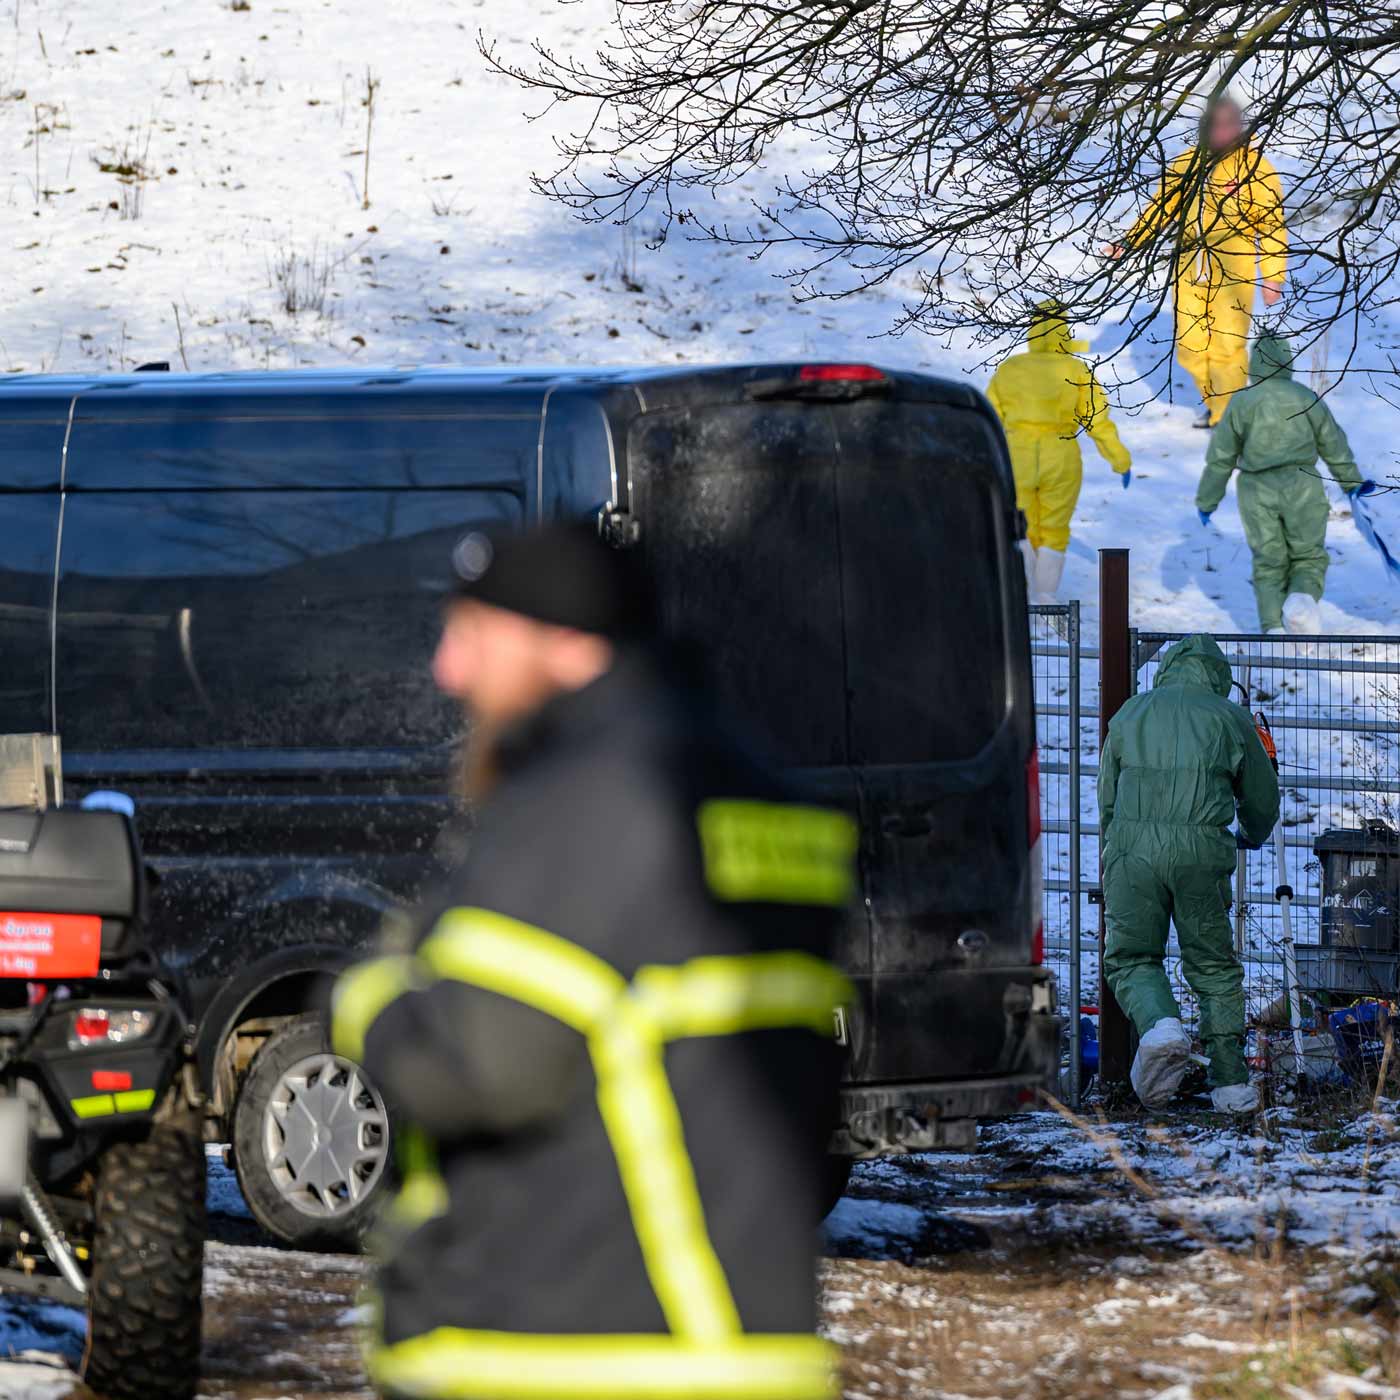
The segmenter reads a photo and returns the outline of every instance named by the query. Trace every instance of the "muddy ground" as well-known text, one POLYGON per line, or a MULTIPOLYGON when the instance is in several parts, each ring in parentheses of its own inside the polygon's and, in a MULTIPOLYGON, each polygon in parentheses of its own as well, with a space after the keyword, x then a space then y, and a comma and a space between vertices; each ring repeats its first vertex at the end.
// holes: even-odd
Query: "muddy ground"
MULTIPOLYGON (((862 1165, 830 1221, 822 1279, 825 1328, 844 1347, 846 1395, 853 1397, 1031 1397, 1142 1396, 1298 1400, 1313 1396, 1400 1396, 1395 1320, 1400 1262, 1400 1153, 1391 1118, 1362 1120, 1333 1130, 1250 1131, 1197 1123, 1157 1128, 1139 1119, 1085 1130, 1042 1113, 985 1131, 978 1151, 862 1165)), ((208 1248, 203 1400, 369 1400, 357 1349, 366 1268, 356 1257, 291 1253, 261 1240, 216 1164, 211 1192, 214 1237, 208 1248)), ((0 1369, 3 1400, 86 1400, 69 1369, 81 1352, 80 1317, 66 1309, 7 1302, 0 1342, 24 1354, 0 1369)))

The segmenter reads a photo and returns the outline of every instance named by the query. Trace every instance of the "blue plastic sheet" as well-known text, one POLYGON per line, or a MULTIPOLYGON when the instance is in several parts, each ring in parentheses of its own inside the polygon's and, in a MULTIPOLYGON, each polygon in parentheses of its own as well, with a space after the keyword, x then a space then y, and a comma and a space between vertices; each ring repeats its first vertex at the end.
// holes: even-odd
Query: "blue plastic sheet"
POLYGON ((1358 494, 1351 497, 1351 506, 1354 521, 1363 538, 1381 557, 1389 575, 1394 582, 1400 585, 1400 562, 1392 552, 1383 538, 1377 533, 1371 506, 1363 496, 1358 494))

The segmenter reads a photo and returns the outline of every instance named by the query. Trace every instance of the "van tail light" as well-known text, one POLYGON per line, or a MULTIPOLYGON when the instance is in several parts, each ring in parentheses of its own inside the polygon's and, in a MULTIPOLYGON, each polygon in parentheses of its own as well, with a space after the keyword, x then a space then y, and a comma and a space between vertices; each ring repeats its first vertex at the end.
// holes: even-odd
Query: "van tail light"
POLYGON ((754 401, 785 400, 820 402, 853 402, 863 398, 884 396, 894 389, 894 381, 880 369, 868 364, 830 363, 799 365, 796 369, 786 368, 778 376, 752 380, 745 385, 746 396, 754 401))
POLYGON ((886 377, 883 372, 873 366, 865 364, 817 364, 801 366, 798 378, 805 382, 872 382, 883 381, 886 377))
POLYGON ((1032 965, 1040 966, 1044 960, 1044 882, 1042 862, 1042 838, 1041 793, 1038 747, 1033 746, 1026 767, 1027 822, 1030 872, 1029 923, 1032 965))

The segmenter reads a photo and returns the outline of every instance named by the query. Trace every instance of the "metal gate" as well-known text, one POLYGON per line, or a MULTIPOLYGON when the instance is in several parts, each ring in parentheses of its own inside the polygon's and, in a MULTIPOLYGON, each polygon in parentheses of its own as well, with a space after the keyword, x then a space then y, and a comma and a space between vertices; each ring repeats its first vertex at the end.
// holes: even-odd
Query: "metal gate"
POLYGON ((1066 1093, 1072 1103, 1079 1103, 1079 1013, 1085 985, 1097 1000, 1098 954, 1096 926, 1087 945, 1084 939, 1087 891, 1098 884, 1096 803, 1092 779, 1097 756, 1096 701, 1085 702, 1086 681, 1092 698, 1097 692, 1097 651, 1083 648, 1079 601, 1029 608, 1041 784, 1045 960, 1056 971, 1062 1014, 1068 1017, 1070 1033, 1066 1093), (1086 679, 1084 663, 1087 659, 1092 670, 1086 679))

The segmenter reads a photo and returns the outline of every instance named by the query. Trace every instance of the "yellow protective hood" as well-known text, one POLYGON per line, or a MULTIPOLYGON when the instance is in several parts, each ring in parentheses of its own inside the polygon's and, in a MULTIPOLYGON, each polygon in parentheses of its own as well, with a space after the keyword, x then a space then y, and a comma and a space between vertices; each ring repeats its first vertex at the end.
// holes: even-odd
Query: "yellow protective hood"
POLYGON ((1038 311, 1028 335, 1028 349, 1035 353, 1054 353, 1065 354, 1080 353, 1088 349, 1087 342, 1070 338, 1067 321, 1057 309, 1043 305, 1038 311))

